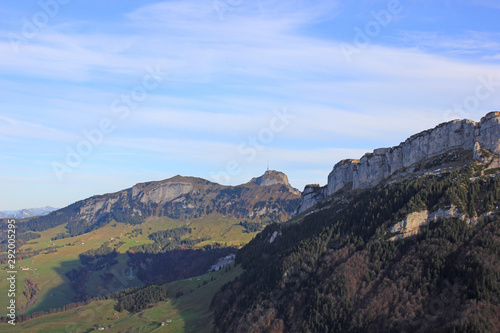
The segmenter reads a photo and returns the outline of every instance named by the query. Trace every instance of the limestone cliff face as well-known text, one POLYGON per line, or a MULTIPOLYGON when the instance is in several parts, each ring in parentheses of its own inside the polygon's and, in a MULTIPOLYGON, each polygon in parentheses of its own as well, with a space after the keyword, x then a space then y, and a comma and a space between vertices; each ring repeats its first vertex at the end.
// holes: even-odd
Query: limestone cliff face
POLYGON ((412 136, 396 147, 388 148, 375 149, 373 153, 364 155, 356 166, 353 175, 353 189, 362 189, 371 187, 376 185, 393 174, 405 168, 408 168, 423 160, 437 156, 456 149, 473 150, 475 141, 476 123, 469 120, 457 120, 442 124, 431 130, 428 130, 412 136))
POLYGON ((137 185, 132 188, 131 195, 132 199, 139 199, 141 202, 146 203, 150 202, 157 203, 164 203, 172 200, 180 196, 188 193, 192 191, 194 187, 192 183, 187 182, 175 181, 166 182, 157 184, 146 190, 139 189, 137 185))
POLYGON ((326 191, 326 195, 328 196, 336 192, 345 186, 353 181, 356 167, 360 162, 360 160, 347 159, 349 160, 343 160, 338 163, 334 166, 334 171, 331 172, 328 177, 328 182, 326 191))
POLYGON ((434 128, 414 135, 395 147, 375 149, 372 153, 367 153, 359 160, 344 160, 336 164, 328 177, 328 184, 320 191, 316 190, 314 199, 307 187, 302 194, 303 200, 298 212, 302 212, 351 183, 351 189, 366 189, 377 185, 396 174, 413 174, 417 171, 419 163, 453 151, 465 151, 472 152, 474 159, 487 164, 491 167, 500 167, 500 112, 490 112, 477 123, 471 120, 456 120, 441 124, 434 128))
POLYGON ((91 222, 107 214, 111 214, 113 210, 119 209, 126 212, 132 216, 142 216, 141 210, 131 206, 132 203, 139 202, 144 205, 149 205, 154 204, 158 205, 165 204, 181 196, 193 191, 194 185, 203 180, 190 177, 175 176, 173 178, 163 181, 138 184, 129 189, 111 194, 92 197, 86 200, 80 209, 79 218, 91 222))
POLYGON ((302 193, 301 198, 301 203, 299 209, 298 207, 298 212, 300 213, 313 206, 326 198, 324 188, 314 185, 307 185, 302 193))
POLYGON ((500 167, 500 162, 498 158, 500 155, 500 112, 491 112, 486 115, 481 121, 476 131, 476 140, 474 148, 474 158, 479 161, 483 162, 492 163, 491 167, 500 167))

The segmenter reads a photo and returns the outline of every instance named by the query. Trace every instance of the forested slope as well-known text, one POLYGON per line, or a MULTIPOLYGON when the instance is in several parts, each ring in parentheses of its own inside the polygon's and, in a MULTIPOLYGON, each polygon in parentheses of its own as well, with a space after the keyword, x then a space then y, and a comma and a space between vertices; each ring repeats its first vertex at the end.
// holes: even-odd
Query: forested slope
POLYGON ((340 191, 310 214, 289 223, 270 225, 238 253, 237 260, 246 270, 239 279, 224 286, 211 303, 215 313, 215 332, 433 332, 500 332, 500 264, 500 216, 497 216, 500 197, 500 178, 495 174, 496 170, 484 172, 482 165, 475 164, 453 172, 424 176, 397 183, 382 185, 369 190, 340 191), (413 211, 447 209, 453 204, 464 214, 461 218, 439 220, 422 227, 418 235, 393 241, 389 228, 413 211))

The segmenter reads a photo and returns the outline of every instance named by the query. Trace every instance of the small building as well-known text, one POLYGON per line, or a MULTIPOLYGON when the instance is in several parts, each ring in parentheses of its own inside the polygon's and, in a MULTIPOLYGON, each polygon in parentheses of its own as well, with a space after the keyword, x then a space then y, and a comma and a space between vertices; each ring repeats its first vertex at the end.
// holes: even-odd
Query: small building
POLYGON ((168 323, 171 323, 172 321, 172 319, 168 318, 170 319, 166 319, 167 324, 168 323))

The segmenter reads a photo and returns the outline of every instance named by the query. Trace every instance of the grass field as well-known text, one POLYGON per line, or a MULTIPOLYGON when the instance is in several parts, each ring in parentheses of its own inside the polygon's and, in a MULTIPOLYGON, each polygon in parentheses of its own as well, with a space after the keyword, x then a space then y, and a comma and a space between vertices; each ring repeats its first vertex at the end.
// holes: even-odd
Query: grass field
MULTIPOLYGON (((184 226, 192 228, 193 232, 187 236, 192 239, 207 238, 209 239, 195 246, 200 247, 215 242, 238 247, 247 243, 254 237, 256 233, 244 233, 244 228, 238 224, 238 220, 217 215, 212 215, 202 218, 185 221, 173 220, 161 217, 149 218, 141 225, 131 225, 117 222, 113 222, 99 229, 79 236, 51 241, 54 236, 64 231, 64 225, 41 232, 41 238, 35 239, 24 245, 22 249, 44 250, 50 247, 58 247, 56 252, 48 253, 44 251, 33 257, 16 262, 17 272, 17 291, 16 300, 18 307, 25 305, 27 301, 23 294, 26 277, 32 279, 38 286, 40 290, 37 296, 37 302, 25 310, 22 314, 29 314, 39 311, 46 311, 73 302, 73 293, 65 273, 80 265, 79 254, 87 250, 99 248, 103 243, 112 239, 111 246, 120 242, 125 242, 117 250, 119 254, 117 258, 118 263, 109 269, 124 277, 123 283, 114 286, 110 286, 105 290, 102 286, 102 281, 99 276, 103 271, 93 272, 87 286, 89 293, 93 296, 97 296, 103 293, 133 286, 139 286, 143 283, 136 278, 132 280, 127 279, 129 271, 127 263, 128 257, 126 253, 131 247, 152 242, 148 237, 150 233, 184 226), (27 271, 20 270, 21 266, 29 267, 27 271), (137 228, 141 230, 142 234, 137 232, 137 228)), ((8 281, 3 278, 0 282, 0 295, 7 295, 8 281)), ((1 307, 7 306, 7 297, 2 297, 0 303, 1 307)), ((5 264, 2 275, 6 276, 7 268, 5 264)))
POLYGON ((182 291, 184 295, 177 298, 170 298, 166 301, 156 304, 140 313, 132 314, 126 311, 118 312, 114 308, 116 301, 112 300, 95 301, 85 306, 54 314, 47 315, 20 323, 14 326, 7 324, 0 324, 0 331, 5 332, 86 332, 95 332, 99 326, 108 327, 107 332, 139 332, 143 333, 152 332, 210 332, 213 318, 210 309, 211 300, 220 287, 240 275, 242 271, 240 267, 232 265, 228 272, 224 270, 189 279, 174 282, 167 284, 170 296, 182 291), (161 321, 165 322, 165 326, 161 326, 161 321))

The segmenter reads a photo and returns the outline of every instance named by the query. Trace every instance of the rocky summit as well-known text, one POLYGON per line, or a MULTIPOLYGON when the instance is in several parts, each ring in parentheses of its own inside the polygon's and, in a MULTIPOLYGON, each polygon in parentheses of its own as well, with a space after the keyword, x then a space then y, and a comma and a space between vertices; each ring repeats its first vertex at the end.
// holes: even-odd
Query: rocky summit
POLYGON ((478 122, 470 120, 456 120, 444 123, 433 128, 414 135, 395 147, 375 149, 372 153, 366 153, 360 160, 355 159, 343 160, 336 164, 328 177, 328 184, 323 187, 312 185, 307 185, 302 194, 302 201, 297 213, 303 212, 343 188, 352 189, 366 189, 377 185, 383 182, 407 178, 411 176, 434 171, 439 168, 453 168, 461 166, 473 160, 486 164, 488 168, 496 168, 500 166, 500 112, 490 112, 478 122))
POLYGON ((254 178, 249 182, 259 186, 270 186, 280 184, 278 185, 283 185, 291 192, 295 194, 299 194, 300 196, 300 191, 292 187, 289 182, 287 175, 282 172, 271 170, 267 170, 264 175, 254 178))

